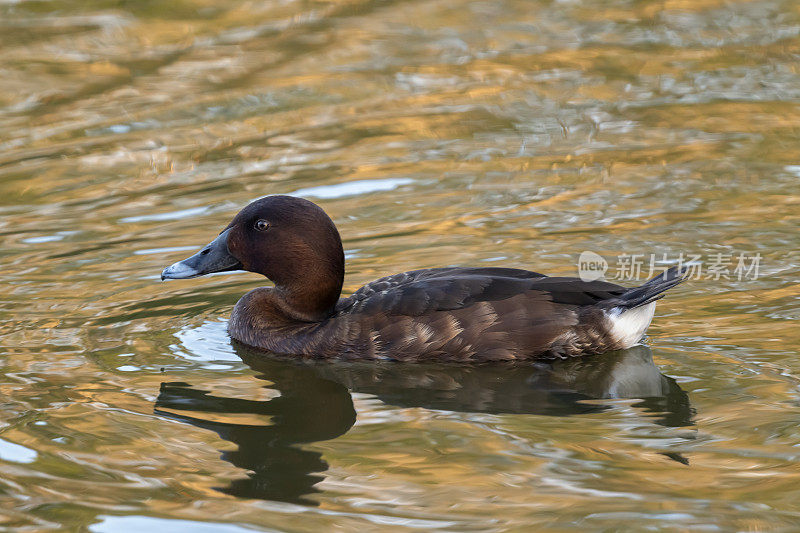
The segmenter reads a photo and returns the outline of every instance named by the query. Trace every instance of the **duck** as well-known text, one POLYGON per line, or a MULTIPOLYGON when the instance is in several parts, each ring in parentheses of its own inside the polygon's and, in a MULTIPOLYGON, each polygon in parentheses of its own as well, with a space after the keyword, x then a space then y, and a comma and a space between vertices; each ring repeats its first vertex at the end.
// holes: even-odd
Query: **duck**
POLYGON ((549 276, 528 270, 499 267, 447 267, 420 269, 386 276, 366 284, 347 297, 341 297, 346 266, 341 237, 332 219, 318 205, 304 198, 285 195, 269 195, 248 203, 210 243, 192 256, 164 268, 160 279, 187 279, 218 272, 242 270, 264 275, 274 286, 258 287, 244 294, 234 306, 228 324, 228 333, 234 341, 274 354, 313 359, 432 361, 471 363, 565 359, 629 348, 641 343, 654 315, 656 300, 685 279, 686 267, 674 266, 637 287, 626 287, 600 279, 586 280, 576 277, 549 276))

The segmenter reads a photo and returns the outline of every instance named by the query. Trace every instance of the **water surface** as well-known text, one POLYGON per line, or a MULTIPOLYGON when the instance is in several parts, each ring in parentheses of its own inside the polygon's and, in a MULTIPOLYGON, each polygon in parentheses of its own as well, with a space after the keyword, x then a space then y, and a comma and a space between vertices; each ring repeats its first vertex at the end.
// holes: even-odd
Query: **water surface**
POLYGON ((0 2, 0 202, 2 310, 0 316, 0 524, 9 529, 118 531, 351 531, 578 531, 610 529, 790 531, 800 522, 800 332, 798 321, 800 125, 800 10, 788 1, 480 1, 75 2, 0 2), (346 293, 383 274, 441 265, 521 266, 553 274, 576 275, 578 254, 588 249, 608 259, 613 276, 626 255, 639 254, 662 265, 695 255, 707 268, 717 254, 732 261, 715 275, 704 272, 659 303, 648 347, 550 366, 476 366, 365 364, 304 364, 260 356, 229 342, 224 323, 238 296, 264 281, 248 273, 161 284, 160 269, 208 242, 248 200, 274 193, 294 193, 320 203, 341 229, 347 256, 346 293), (736 258, 760 256, 758 275, 737 279, 736 258))

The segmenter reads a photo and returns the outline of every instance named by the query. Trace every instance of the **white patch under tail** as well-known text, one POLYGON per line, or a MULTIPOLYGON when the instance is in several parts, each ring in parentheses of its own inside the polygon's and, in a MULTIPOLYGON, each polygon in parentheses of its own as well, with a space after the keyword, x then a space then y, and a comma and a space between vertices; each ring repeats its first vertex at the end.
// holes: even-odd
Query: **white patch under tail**
POLYGON ((656 302, 652 302, 648 304, 630 309, 613 308, 606 314, 610 324, 610 332, 614 339, 624 348, 628 348, 637 344, 641 341, 654 315, 656 302))

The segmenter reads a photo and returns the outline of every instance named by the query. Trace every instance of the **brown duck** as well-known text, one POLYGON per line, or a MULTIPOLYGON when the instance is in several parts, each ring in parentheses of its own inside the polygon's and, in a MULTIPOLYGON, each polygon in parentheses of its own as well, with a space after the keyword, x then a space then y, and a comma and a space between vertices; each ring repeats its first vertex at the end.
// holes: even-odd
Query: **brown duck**
POLYGON ((220 235, 198 253, 163 270, 161 279, 185 279, 220 271, 245 270, 265 275, 275 286, 257 288, 244 295, 234 307, 227 330, 233 339, 275 353, 316 358, 422 360, 475 362, 564 358, 627 348, 640 342, 653 316, 656 301, 666 290, 683 281, 684 269, 673 268, 637 287, 628 288, 604 281, 586 281, 570 277, 550 277, 531 271, 507 268, 471 268, 453 267, 416 270, 384 277, 363 286, 347 298, 340 298, 344 275, 344 255, 339 233, 332 221, 318 205, 301 198, 279 195, 257 199, 238 213, 220 235))

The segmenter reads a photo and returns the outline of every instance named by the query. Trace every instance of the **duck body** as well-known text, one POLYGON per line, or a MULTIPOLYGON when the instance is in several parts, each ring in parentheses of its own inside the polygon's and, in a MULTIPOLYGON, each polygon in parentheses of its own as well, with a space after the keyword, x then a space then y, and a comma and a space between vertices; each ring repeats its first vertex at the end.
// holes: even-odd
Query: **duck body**
POLYGON ((307 200, 285 196, 269 196, 255 201, 240 212, 218 238, 197 254, 162 271, 162 279, 193 277, 216 271, 242 269, 262 273, 274 282, 276 287, 260 287, 245 294, 234 307, 227 329, 232 338, 245 344, 279 354, 319 358, 478 362, 566 358, 628 348, 640 342, 653 316, 656 299, 683 279, 683 269, 673 268, 638 287, 629 288, 603 281, 586 281, 570 277, 551 277, 525 270, 506 268, 439 268, 410 271, 374 280, 345 298, 339 298, 344 276, 344 256, 338 231, 322 209, 307 200))

